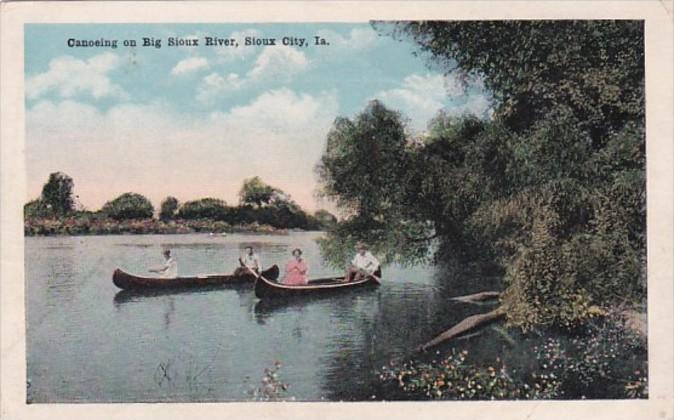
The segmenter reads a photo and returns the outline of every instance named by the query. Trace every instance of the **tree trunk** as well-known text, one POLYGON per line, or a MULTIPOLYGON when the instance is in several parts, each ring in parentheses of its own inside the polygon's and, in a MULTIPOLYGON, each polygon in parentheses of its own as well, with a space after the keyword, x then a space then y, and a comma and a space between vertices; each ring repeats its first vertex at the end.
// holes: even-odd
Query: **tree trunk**
POLYGON ((416 351, 425 351, 434 346, 456 337, 477 327, 487 324, 503 317, 505 313, 500 307, 487 313, 473 315, 466 318, 451 328, 424 344, 418 347, 416 351))

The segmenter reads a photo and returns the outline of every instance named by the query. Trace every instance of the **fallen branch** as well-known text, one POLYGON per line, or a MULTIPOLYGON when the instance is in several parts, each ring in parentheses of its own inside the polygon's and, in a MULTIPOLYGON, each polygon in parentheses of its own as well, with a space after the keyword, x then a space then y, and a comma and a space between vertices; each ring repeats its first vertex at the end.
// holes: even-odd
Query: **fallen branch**
POLYGON ((453 327, 424 344, 418 347, 416 351, 427 351, 429 348, 456 337, 477 327, 487 324, 503 317, 505 313, 500 307, 490 312, 467 317, 453 327))
POLYGON ((484 291, 479 293, 451 298, 453 300, 469 303, 481 302, 487 300, 497 299, 500 295, 501 292, 495 291, 484 291))

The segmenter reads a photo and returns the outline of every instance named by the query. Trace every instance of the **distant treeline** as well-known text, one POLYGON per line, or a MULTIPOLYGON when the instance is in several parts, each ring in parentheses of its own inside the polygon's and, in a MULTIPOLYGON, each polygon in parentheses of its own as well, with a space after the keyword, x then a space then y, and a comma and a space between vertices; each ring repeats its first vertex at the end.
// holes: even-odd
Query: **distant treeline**
POLYGON ((76 208, 73 192, 74 180, 64 173, 58 172, 51 174, 48 181, 44 186, 40 197, 24 205, 25 235, 152 233, 231 232, 237 231, 276 232, 288 229, 315 230, 326 229, 336 223, 336 217, 323 209, 311 214, 307 213, 285 193, 279 189, 266 184, 257 177, 245 180, 239 194, 240 202, 238 206, 228 206, 224 200, 209 197, 181 203, 174 197, 169 196, 163 200, 157 214, 148 198, 136 193, 125 193, 106 203, 99 211, 90 211, 76 208))

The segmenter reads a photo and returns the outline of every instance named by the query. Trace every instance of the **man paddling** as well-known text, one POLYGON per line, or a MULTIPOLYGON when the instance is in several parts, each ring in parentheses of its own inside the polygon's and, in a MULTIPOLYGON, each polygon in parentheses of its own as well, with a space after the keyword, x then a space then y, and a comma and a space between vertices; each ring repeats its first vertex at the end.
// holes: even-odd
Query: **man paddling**
POLYGON ((365 277, 372 275, 379 269, 380 264, 376 257, 368 251, 368 246, 362 242, 358 242, 356 246, 357 253, 353 258, 350 265, 347 270, 344 281, 346 282, 353 281, 357 281, 361 280, 365 277))
POLYGON ((254 252, 253 246, 248 246, 244 249, 246 249, 246 254, 241 258, 239 260, 242 266, 246 267, 251 270, 256 274, 258 274, 262 271, 262 267, 259 256, 254 252))
POLYGON ((165 260, 164 266, 161 268, 148 270, 151 272, 159 273, 162 278, 175 278, 178 276, 177 261, 173 258, 169 249, 165 249, 163 253, 165 260))

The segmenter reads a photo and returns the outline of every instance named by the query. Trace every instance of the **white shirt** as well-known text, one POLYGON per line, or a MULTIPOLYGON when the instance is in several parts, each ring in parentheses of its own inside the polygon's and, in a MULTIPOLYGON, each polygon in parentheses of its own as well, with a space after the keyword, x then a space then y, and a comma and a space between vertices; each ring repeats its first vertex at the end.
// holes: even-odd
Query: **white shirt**
POLYGON ((380 264, 378 260, 367 250, 364 255, 357 253, 353 258, 351 262, 352 265, 367 272, 367 273, 372 274, 376 271, 380 264))
POLYGON ((262 266, 259 257, 254 252, 252 255, 246 254, 242 258, 244 265, 253 270, 258 269, 260 272, 262 266))
POLYGON ((177 261, 172 257, 170 257, 165 263, 164 267, 162 268, 161 275, 162 278, 174 278, 178 277, 177 261))

